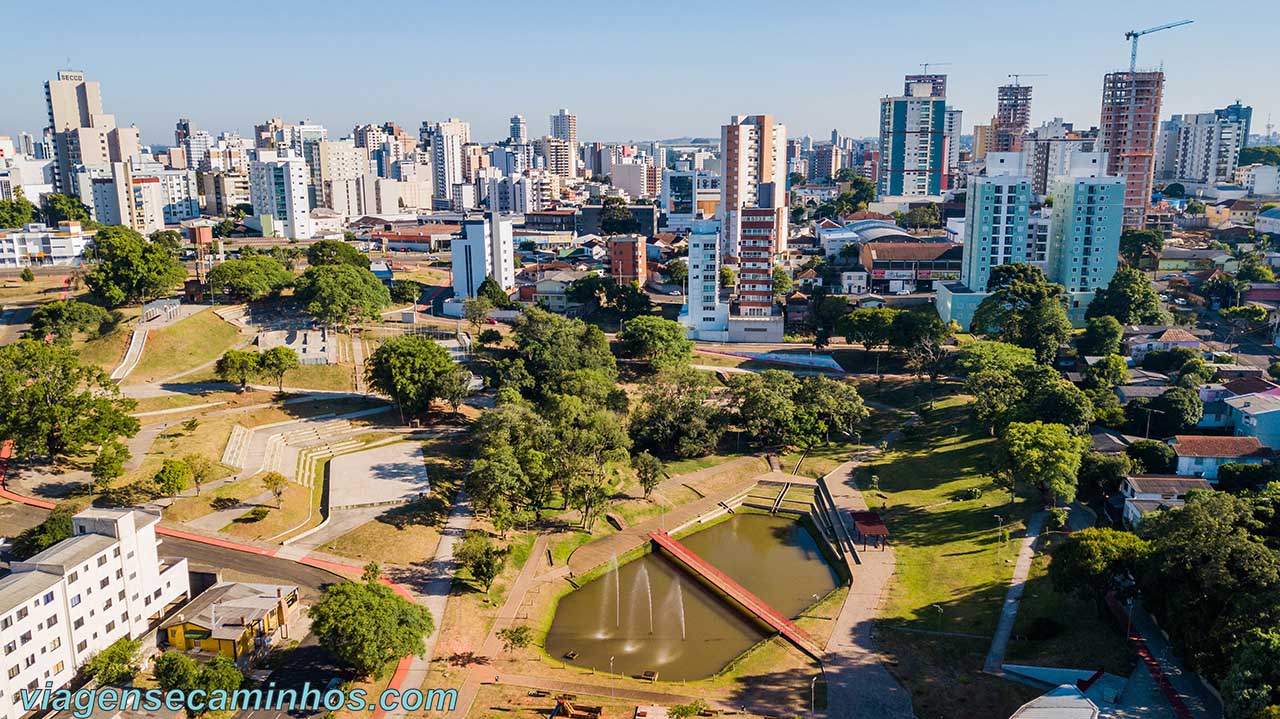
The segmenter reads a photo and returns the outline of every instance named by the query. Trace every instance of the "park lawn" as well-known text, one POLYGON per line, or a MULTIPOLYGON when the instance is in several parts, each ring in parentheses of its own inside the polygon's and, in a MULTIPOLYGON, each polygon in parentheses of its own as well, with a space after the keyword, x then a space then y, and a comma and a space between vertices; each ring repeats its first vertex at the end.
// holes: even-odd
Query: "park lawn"
POLYGON ((319 390, 340 391, 350 391, 354 390, 353 381, 354 366, 348 364, 327 364, 323 365, 304 365, 285 374, 283 385, 289 387, 319 390))
POLYGON ((58 298, 58 293, 65 287, 63 275, 38 274, 32 282, 22 281, 20 271, 6 272, 0 279, 0 300, 35 299, 48 300, 52 301, 58 298))
POLYGON ((205 492, 200 496, 180 498, 164 510, 165 519, 177 522, 188 522, 211 513, 218 508, 214 505, 222 504, 231 505, 259 495, 266 491, 258 475, 228 483, 205 492))
POLYGON ((856 449, 856 445, 834 438, 830 443, 813 447, 807 453, 803 450, 795 450, 782 455, 780 459, 783 473, 794 473, 799 462, 800 475, 817 479, 824 476, 849 459, 852 452, 856 449))
POLYGON ((424 443, 424 457, 431 489, 429 496, 420 500, 390 509, 378 517, 332 540, 321 547, 322 551, 363 561, 372 561, 389 565, 410 565, 428 562, 434 557, 439 540, 440 532, 461 482, 465 464, 466 449, 450 438, 433 438, 424 443))
POLYGON ((128 385, 162 380, 213 361, 235 345, 240 335, 237 327, 221 319, 209 308, 180 321, 151 332, 147 339, 140 362, 125 380, 128 385))
POLYGON ((240 538, 258 540, 270 540, 280 535, 306 529, 307 525, 318 524, 321 518, 317 507, 313 506, 313 501, 318 501, 322 483, 317 482, 313 491, 297 483, 289 482, 286 487, 280 508, 275 507, 273 502, 267 505, 269 511, 266 517, 259 521, 252 521, 248 515, 238 518, 219 530, 240 538))
POLYGON ((1034 557, 1007 654, 1007 660, 1015 663, 1087 669, 1101 669, 1122 677, 1128 677, 1134 667, 1136 658, 1124 636, 1124 627, 1118 626, 1109 611, 1100 616, 1094 602, 1074 595, 1065 595, 1055 590, 1048 575, 1051 556, 1049 549, 1066 535, 1053 533, 1041 535, 1039 553, 1034 557), (1037 620, 1058 630, 1056 635, 1033 638, 1027 635, 1037 620))
POLYGON ((119 308, 122 318, 110 331, 91 339, 77 338, 73 340, 72 347, 76 349, 83 364, 96 365, 109 372, 115 369, 124 357, 134 324, 141 312, 139 307, 119 308))

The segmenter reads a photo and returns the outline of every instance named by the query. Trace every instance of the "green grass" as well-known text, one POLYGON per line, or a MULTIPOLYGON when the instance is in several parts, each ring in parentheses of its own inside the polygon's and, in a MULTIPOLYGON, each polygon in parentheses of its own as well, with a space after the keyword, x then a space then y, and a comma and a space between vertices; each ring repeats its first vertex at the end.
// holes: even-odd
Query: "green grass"
POLYGON ((342 391, 351 391, 353 387, 353 370, 350 365, 338 364, 327 364, 325 365, 305 365, 285 374, 283 383, 287 387, 293 387, 319 390, 342 391))
POLYGON ((215 360, 235 344, 239 336, 237 327, 219 318, 210 308, 176 323, 152 332, 148 338, 141 361, 127 379, 125 383, 139 383, 165 379, 215 360))
POLYGON ((120 308, 122 319, 110 331, 92 339, 74 341, 72 346, 78 350, 82 363, 100 366, 109 372, 115 368, 123 358, 134 326, 134 322, 140 313, 140 308, 120 308))

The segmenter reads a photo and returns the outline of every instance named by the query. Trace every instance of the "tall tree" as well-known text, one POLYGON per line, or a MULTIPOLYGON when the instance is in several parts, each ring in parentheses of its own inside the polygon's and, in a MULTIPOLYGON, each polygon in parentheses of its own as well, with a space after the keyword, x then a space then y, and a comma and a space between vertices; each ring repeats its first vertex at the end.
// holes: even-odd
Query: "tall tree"
POLYGON ((1062 593, 1075 594, 1094 601, 1101 612, 1103 595, 1110 591, 1125 592, 1131 587, 1131 578, 1139 569, 1151 551, 1150 544, 1131 533, 1107 528, 1088 528, 1071 534, 1067 540, 1054 548, 1049 569, 1049 576, 1056 590, 1062 593))
POLYGON ((121 226, 109 226, 96 232, 92 249, 93 265, 84 278, 86 285, 107 307, 115 307, 132 302, 146 301, 168 295, 186 276, 186 270, 164 246, 150 242, 134 230, 121 226))
POLYGON ((40 305, 32 312, 28 320, 29 324, 28 336, 34 339, 42 339, 51 335, 60 340, 71 340, 76 333, 86 333, 91 337, 96 337, 105 329, 113 325, 115 321, 111 314, 101 307, 86 302, 70 299, 55 301, 40 305))
POLYGON ((440 396, 442 378, 455 364, 445 349, 431 339, 415 335, 406 335, 387 340, 366 360, 365 375, 370 387, 392 398, 401 409, 412 415, 423 415, 429 411, 432 401, 440 396))
POLYGON ((1039 362, 1047 364, 1053 360, 1059 348, 1070 337, 1071 326, 1065 312, 1063 286, 1046 281, 1037 267, 1028 271, 1018 272, 1011 270, 998 276, 994 270, 989 285, 992 293, 983 300, 975 312, 972 325, 975 330, 996 339, 1033 350, 1039 362), (991 285, 998 280, 999 284, 991 285))
POLYGON ((8 200, 0 200, 0 228, 19 228, 34 221, 37 214, 37 209, 24 195, 21 187, 15 187, 12 198, 8 200))
POLYGON ((369 270, 349 264, 332 264, 309 268, 295 283, 297 297, 303 302, 308 313, 323 323, 340 327, 348 326, 364 320, 376 320, 381 310, 391 304, 389 290, 369 270))
POLYGON ((501 572, 507 556, 506 550, 494 544, 488 535, 481 531, 472 530, 467 532, 455 550, 454 556, 458 563, 471 577, 484 592, 488 592, 494 581, 501 572))
POLYGON ((1083 332, 1077 341, 1077 348, 1084 356, 1102 356, 1120 353, 1123 334, 1123 327, 1115 317, 1108 315, 1101 315, 1089 319, 1083 332))
POLYGON ((711 402, 711 390, 709 380, 702 373, 685 366, 669 368, 652 377, 641 387, 639 403, 632 416, 630 425, 633 439, 636 445, 663 457, 689 458, 703 456, 714 452, 724 431, 724 424, 720 414, 711 402))
POLYGON ((659 369, 687 361, 692 357, 693 343, 687 338, 687 329, 680 323, 654 316, 641 316, 628 321, 617 336, 624 352, 627 356, 646 361, 654 368, 659 369))
POLYGON ((1086 317, 1090 319, 1107 315, 1112 316, 1123 325, 1163 324, 1167 319, 1167 315, 1160 307, 1159 298, 1152 286, 1149 278, 1139 270, 1131 267, 1118 269, 1106 288, 1098 290, 1086 313, 1086 317))
POLYGON ((1028 423, 1014 422, 1006 427, 1002 437, 1002 443, 1009 468, 1015 477, 1021 478, 1039 489, 1048 500, 1070 502, 1075 500, 1077 474, 1088 440, 1072 433, 1071 429, 1064 425, 1036 421, 1028 423))
POLYGON ((262 355, 256 352, 247 350, 229 349, 215 363, 215 374, 224 381, 231 383, 238 384, 242 390, 246 388, 249 380, 255 377, 261 370, 261 364, 262 355))
POLYGON ((494 308, 494 304, 486 297, 481 295, 476 297, 464 300, 463 305, 463 317, 472 325, 474 332, 479 332, 483 324, 487 321, 490 314, 494 308))
POLYGON ((1137 267, 1142 257, 1157 255, 1164 248, 1164 237, 1162 232, 1155 230, 1147 230, 1131 228, 1126 228, 1121 233, 1119 249, 1121 256, 1130 267, 1137 267))
POLYGON ((270 349, 262 353, 258 359, 258 372, 267 377, 274 379, 277 383, 278 391, 283 391, 284 376, 289 372, 301 367, 301 362, 297 353, 294 349, 282 345, 270 349))
POLYGON ((246 258, 230 260, 214 267, 209 274, 209 285, 213 291, 224 294, 237 301, 255 301, 278 293, 293 282, 293 273, 288 270, 277 260, 263 255, 255 255, 246 258))
POLYGON ((88 207, 76 196, 58 193, 51 193, 44 196, 42 206, 42 212, 47 225, 56 226, 63 221, 71 221, 85 223, 92 223, 91 215, 88 207))
POLYGON ((648 499, 653 490, 660 483, 663 473, 663 467, 660 459, 646 451, 642 451, 631 457, 631 465, 642 489, 644 498, 648 499))
POLYGON ((861 344, 868 353, 874 347, 889 343, 894 319, 899 310, 887 308, 862 308, 854 310, 841 318, 837 324, 837 329, 850 344, 861 344))
POLYGON ((86 447, 137 434, 139 422, 128 414, 135 406, 134 400, 125 397, 100 367, 81 365, 75 352, 67 346, 31 340, 23 340, 0 348, 0 441, 13 440, 15 456, 24 459, 44 455, 56 460, 78 453, 86 447))
POLYGON ((347 581, 327 585, 320 600, 309 609, 312 630, 316 635, 320 644, 361 676, 377 675, 394 660, 407 655, 419 655, 425 651, 424 638, 433 631, 434 621, 428 610, 399 596, 389 587, 379 582, 358 582, 347 581))
POLYGON ((956 367, 959 372, 966 375, 992 370, 1012 373, 1020 369, 1027 368, 1035 364, 1035 355, 1031 350, 1004 342, 992 341, 974 341, 963 344, 957 353, 956 367))
POLYGON ((306 251, 307 263, 312 267, 330 265, 347 264, 363 269, 368 269, 371 263, 369 257, 346 242, 338 240, 321 240, 310 245, 306 251))

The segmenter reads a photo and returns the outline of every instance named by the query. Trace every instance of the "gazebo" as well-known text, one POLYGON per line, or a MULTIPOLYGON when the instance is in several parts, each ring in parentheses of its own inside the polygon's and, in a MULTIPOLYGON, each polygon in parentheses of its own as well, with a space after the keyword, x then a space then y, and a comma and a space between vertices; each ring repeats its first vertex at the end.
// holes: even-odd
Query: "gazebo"
POLYGON ((865 550, 869 543, 883 550, 888 540, 889 533, 887 527, 878 513, 870 510, 850 511, 857 535, 856 539, 862 540, 865 550))

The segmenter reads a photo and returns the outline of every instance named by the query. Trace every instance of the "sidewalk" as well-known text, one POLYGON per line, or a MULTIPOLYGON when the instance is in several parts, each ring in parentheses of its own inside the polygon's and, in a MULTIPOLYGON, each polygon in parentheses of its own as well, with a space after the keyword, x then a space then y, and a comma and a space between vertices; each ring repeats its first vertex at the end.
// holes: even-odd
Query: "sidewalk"
POLYGON ((1203 684, 1195 673, 1186 668, 1175 655, 1157 624, 1139 602, 1135 602, 1130 614, 1109 594, 1107 601, 1116 619, 1129 625, 1129 639, 1162 694, 1178 719, 1219 719, 1223 713, 1222 705, 1203 684))
POLYGON ((1003 672, 1002 666, 1016 618, 1034 555, 1034 547, 1047 516, 1046 512, 1040 511, 1033 514, 1028 521, 1024 537, 1020 540, 1018 554, 1008 591, 1002 607, 996 630, 983 667, 985 673, 1001 676, 1003 672))

